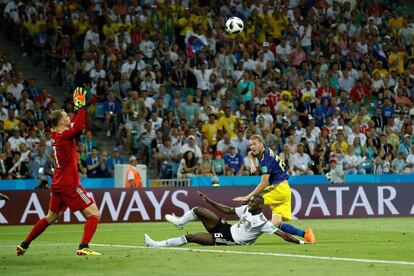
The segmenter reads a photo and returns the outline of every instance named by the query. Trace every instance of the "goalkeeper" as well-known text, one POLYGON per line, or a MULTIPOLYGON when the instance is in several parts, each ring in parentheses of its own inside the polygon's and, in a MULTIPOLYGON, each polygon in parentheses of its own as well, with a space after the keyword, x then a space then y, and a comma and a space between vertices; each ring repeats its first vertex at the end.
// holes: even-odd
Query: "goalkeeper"
POLYGON ((217 210, 227 214, 236 214, 240 219, 236 224, 231 225, 223 221, 215 214, 206 208, 198 206, 185 213, 182 217, 178 218, 166 214, 166 219, 180 228, 184 226, 186 222, 200 220, 203 224, 208 233, 203 233, 189 234, 182 236, 161 241, 154 241, 145 233, 144 240, 145 246, 150 247, 159 247, 180 246, 189 243, 195 243, 203 245, 249 245, 254 243, 258 237, 264 233, 274 234, 281 237, 289 242, 300 244, 304 244, 309 242, 300 240, 293 236, 280 230, 267 220, 262 211, 264 201, 261 196, 252 196, 249 201, 248 205, 235 208, 220 204, 212 200, 202 193, 198 192, 199 196, 217 210))
POLYGON ((72 121, 64 110, 56 110, 52 112, 51 119, 53 128, 51 137, 52 147, 52 155, 55 165, 55 169, 52 181, 52 191, 49 204, 49 210, 47 216, 41 219, 36 223, 31 231, 21 244, 17 246, 16 251, 17 256, 25 254, 31 242, 41 234, 50 225, 60 218, 68 206, 72 212, 80 211, 87 218, 84 228, 83 236, 76 254, 79 255, 102 255, 89 249, 89 244, 97 228, 100 218, 100 213, 92 198, 88 196, 86 191, 81 185, 78 172, 77 151, 76 138, 82 133, 87 119, 86 102, 87 91, 82 88, 76 88, 73 95, 74 110, 77 111, 72 121))

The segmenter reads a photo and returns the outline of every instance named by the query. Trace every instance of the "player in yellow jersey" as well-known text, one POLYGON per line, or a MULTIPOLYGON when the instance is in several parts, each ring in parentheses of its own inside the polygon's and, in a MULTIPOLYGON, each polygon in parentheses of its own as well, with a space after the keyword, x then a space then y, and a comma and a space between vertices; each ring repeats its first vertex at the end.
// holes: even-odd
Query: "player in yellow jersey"
POLYGON ((262 176, 261 181, 258 185, 252 192, 245 196, 236 197, 232 200, 236 201, 247 202, 252 196, 259 195, 263 196, 265 205, 269 205, 272 210, 272 223, 284 232, 303 237, 310 243, 316 243, 315 237, 312 229, 308 229, 304 231, 284 222, 291 220, 291 191, 288 182, 288 167, 272 149, 265 146, 263 138, 259 135, 252 135, 249 139, 250 150, 249 157, 251 164, 252 172, 255 173, 259 172, 262 176), (256 159, 258 160, 259 168, 256 167, 256 159))

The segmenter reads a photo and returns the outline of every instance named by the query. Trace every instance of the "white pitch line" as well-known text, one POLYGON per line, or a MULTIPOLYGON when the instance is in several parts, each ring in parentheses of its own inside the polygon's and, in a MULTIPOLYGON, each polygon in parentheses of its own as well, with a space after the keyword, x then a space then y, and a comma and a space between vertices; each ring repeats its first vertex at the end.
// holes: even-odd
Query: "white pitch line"
MULTIPOLYGON (((164 250, 183 251, 194 252, 217 253, 230 254, 247 255, 251 255, 272 256, 293 258, 312 259, 322 260, 341 261, 363 263, 391 264, 396 265, 414 265, 414 262, 402 261, 377 260, 373 259, 342 258, 342 257, 315 256, 309 255, 301 255, 280 253, 264 252, 256 252, 242 251, 226 250, 206 249, 192 248, 168 247, 150 248, 143 246, 124 245, 110 244, 91 244, 92 246, 103 247, 128 248, 136 249, 155 250, 164 250)), ((35 245, 38 246, 76 246, 76 243, 39 243, 35 245)), ((10 247, 14 245, 0 245, 0 248, 10 247)))
POLYGON ((322 260, 345 261, 351 262, 372 263, 387 264, 410 265, 414 265, 414 262, 400 261, 377 260, 373 259, 366 259, 348 258, 336 257, 320 256, 304 255, 288 254, 282 253, 260 252, 237 251, 229 250, 204 249, 194 248, 165 247, 150 248, 143 246, 121 245, 99 244, 90 244, 94 246, 109 247, 127 248, 144 249, 153 249, 183 251, 214 253, 234 254, 245 255, 262 255, 267 256, 288 257, 292 258, 315 259, 322 260))

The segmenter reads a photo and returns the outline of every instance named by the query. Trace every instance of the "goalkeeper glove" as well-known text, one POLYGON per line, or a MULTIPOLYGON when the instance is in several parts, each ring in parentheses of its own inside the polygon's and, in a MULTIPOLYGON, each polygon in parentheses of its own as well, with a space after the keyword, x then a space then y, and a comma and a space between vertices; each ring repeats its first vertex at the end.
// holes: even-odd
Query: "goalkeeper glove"
POLYGON ((75 111, 85 106, 86 104, 86 95, 87 91, 85 88, 81 87, 77 87, 74 91, 73 96, 73 102, 75 111))

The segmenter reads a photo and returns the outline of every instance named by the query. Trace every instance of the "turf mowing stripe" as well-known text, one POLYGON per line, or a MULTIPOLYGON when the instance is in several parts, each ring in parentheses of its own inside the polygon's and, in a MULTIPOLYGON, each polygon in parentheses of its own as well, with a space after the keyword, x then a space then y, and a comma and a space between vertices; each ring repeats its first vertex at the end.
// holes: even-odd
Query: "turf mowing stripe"
POLYGON ((336 257, 318 256, 306 255, 286 254, 282 253, 260 252, 249 252, 241 251, 225 250, 205 249, 189 248, 167 247, 150 248, 143 246, 121 245, 99 244, 90 244, 94 246, 109 247, 129 248, 142 249, 155 249, 166 250, 187 251, 213 253, 237 254, 244 255, 262 255, 267 256, 288 257, 295 258, 316 259, 323 260, 344 261, 353 262, 372 263, 387 264, 410 265, 414 265, 414 262, 400 261, 377 260, 373 259, 366 259, 346 258, 336 257))

